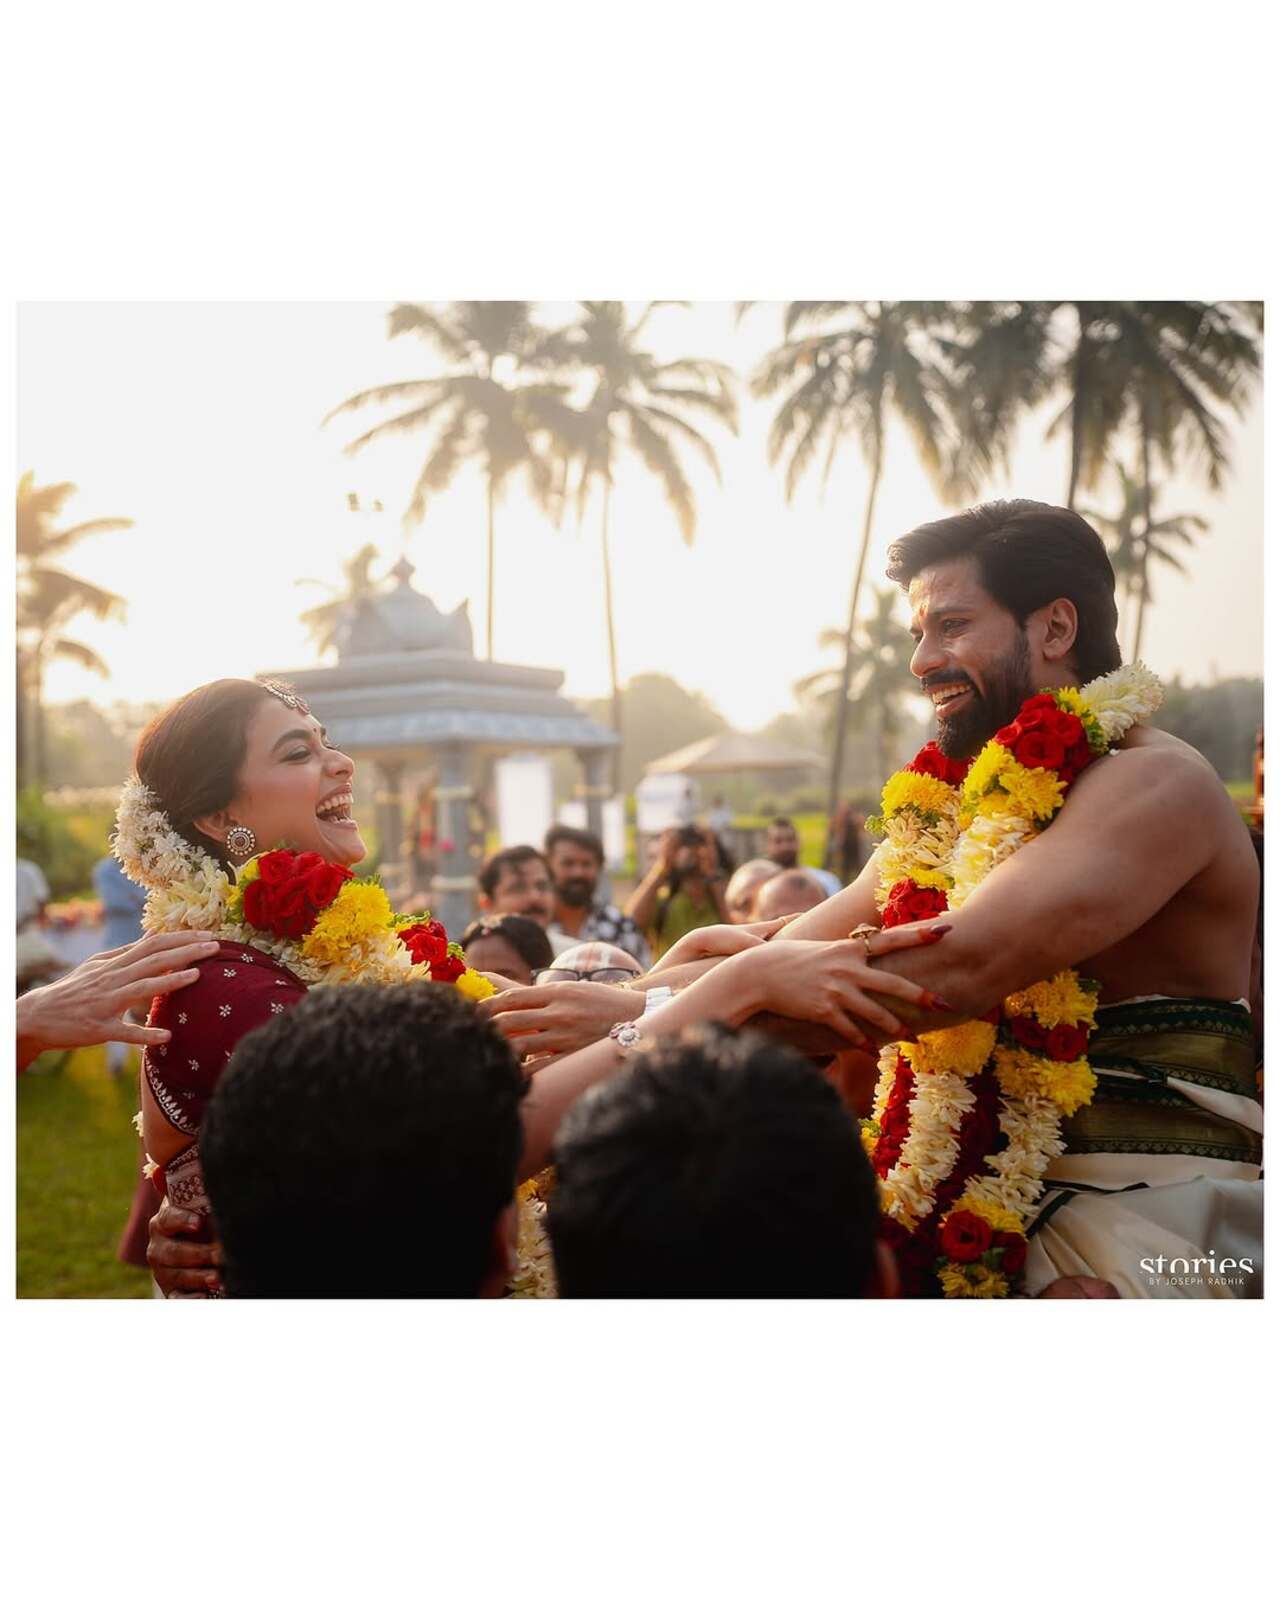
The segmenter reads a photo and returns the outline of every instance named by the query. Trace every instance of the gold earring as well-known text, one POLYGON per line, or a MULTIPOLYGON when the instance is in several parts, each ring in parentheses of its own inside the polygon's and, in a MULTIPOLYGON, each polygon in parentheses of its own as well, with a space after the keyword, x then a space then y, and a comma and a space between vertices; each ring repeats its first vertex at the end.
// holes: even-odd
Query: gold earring
POLYGON ((246 825, 236 824, 228 829, 224 842, 229 853, 238 856, 251 856, 256 848, 256 835, 246 825))

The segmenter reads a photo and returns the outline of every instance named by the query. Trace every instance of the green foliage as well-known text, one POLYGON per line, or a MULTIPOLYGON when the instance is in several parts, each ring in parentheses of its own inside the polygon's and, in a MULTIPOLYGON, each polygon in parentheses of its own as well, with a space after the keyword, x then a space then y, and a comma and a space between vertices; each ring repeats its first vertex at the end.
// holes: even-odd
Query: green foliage
POLYGON ((122 784, 132 767, 133 738, 87 700, 68 704, 48 706, 45 710, 47 749, 47 783, 49 787, 100 788, 122 784))
POLYGON ((16 627, 18 641, 17 680, 19 731, 17 756, 20 785, 32 779, 43 783, 47 772, 45 731, 42 710, 44 672, 52 659, 69 660, 104 677, 110 675, 106 663, 89 647, 66 636, 64 629, 78 614, 87 613, 101 620, 123 620, 126 609, 124 599, 53 564, 82 538, 99 533, 124 530, 134 526, 129 518, 103 518, 59 528, 54 525, 77 486, 66 482, 37 487, 30 471, 19 482, 16 500, 16 548, 18 560, 16 627))
POLYGON ((22 1298, 146 1298, 152 1283, 146 1271, 120 1263, 115 1254, 139 1175, 139 1142, 130 1121, 137 1108, 137 1073, 128 1071, 113 1080, 107 1075, 102 1047, 74 1052, 63 1068, 47 1074, 41 1069, 58 1061, 53 1055, 43 1057, 18 1079, 16 1126, 17 1189, 16 1234, 17 1295, 22 1298))
POLYGON ((1231 678, 1212 685, 1184 686, 1177 678, 1165 684, 1165 701, 1152 723, 1199 749, 1227 784, 1251 781, 1254 745, 1257 729, 1263 721, 1263 681, 1259 678, 1231 678))
POLYGON ((16 812, 18 854, 40 866, 48 881, 52 897, 58 899, 92 894, 91 870, 107 849, 105 831, 98 844, 96 830, 86 832, 72 825, 67 815, 48 805, 34 788, 19 793, 16 812))
MULTIPOLYGON (((621 692, 625 740, 621 768, 622 787, 630 791, 642 777, 647 763, 696 741, 727 730, 730 724, 707 698, 699 693, 689 691, 665 674, 640 674, 630 680, 621 692)), ((610 719, 610 702, 606 700, 586 701, 581 709, 598 721, 607 724, 610 719)), ((573 782, 580 782, 580 768, 575 760, 573 782)))

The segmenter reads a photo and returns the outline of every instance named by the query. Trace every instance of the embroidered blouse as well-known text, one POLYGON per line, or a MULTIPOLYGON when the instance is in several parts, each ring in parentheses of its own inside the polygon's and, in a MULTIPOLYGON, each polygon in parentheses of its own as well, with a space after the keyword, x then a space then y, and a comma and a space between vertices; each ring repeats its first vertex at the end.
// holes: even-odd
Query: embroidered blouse
POLYGON ((217 953, 199 962, 200 978, 189 986, 154 1000, 148 1025, 168 1029, 172 1035, 167 1045, 149 1046, 142 1053, 147 1085, 166 1119, 179 1132, 196 1137, 205 1108, 236 1045, 243 1036, 304 997, 308 988, 298 977, 263 952, 243 944, 223 940, 217 953))

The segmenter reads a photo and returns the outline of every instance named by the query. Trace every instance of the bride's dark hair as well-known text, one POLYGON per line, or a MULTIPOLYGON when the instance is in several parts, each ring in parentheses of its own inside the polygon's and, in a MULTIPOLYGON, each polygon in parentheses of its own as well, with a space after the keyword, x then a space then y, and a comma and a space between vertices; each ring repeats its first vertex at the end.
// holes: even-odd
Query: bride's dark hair
POLYGON ((224 847, 194 826, 194 819, 227 808, 234 797, 246 750, 247 725, 270 693, 260 682, 237 679, 220 679, 193 690, 152 720, 138 738, 134 764, 138 778, 156 795, 174 830, 187 842, 207 853, 228 869, 231 857, 224 847))

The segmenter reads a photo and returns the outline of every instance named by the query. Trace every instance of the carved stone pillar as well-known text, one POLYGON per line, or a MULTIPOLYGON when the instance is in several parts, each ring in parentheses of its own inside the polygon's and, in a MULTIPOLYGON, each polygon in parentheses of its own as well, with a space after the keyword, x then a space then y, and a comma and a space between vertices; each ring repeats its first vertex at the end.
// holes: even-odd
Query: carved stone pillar
POLYGON ((577 788, 577 795, 585 800, 587 823, 587 828, 603 841, 604 834, 603 817, 603 804, 613 793, 609 778, 611 756, 609 749, 590 749, 577 752, 583 768, 584 780, 577 788))
POLYGON ((403 896, 407 887, 403 848, 404 829, 401 790, 403 768, 400 763, 379 761, 377 765, 379 784, 375 796, 375 808, 380 844, 380 876, 394 903, 403 896))
POLYGON ((447 745, 436 750, 439 780, 436 790, 436 873, 431 890, 433 915, 444 924, 450 938, 456 940, 475 913, 476 882, 468 852, 469 836, 468 806, 473 796, 467 749, 461 745, 447 745))

